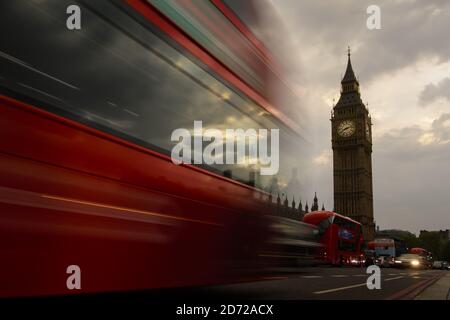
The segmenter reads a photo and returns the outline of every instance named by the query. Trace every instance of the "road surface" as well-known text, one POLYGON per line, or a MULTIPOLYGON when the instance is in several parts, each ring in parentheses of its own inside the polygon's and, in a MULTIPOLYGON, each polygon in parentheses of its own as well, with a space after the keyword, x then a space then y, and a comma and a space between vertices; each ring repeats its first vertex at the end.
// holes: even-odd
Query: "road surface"
POLYGON ((207 297, 211 299, 231 298, 236 299, 296 299, 343 299, 347 300, 372 299, 412 299, 422 290, 449 271, 433 270, 417 270, 385 268, 381 269, 381 290, 368 290, 366 283, 368 276, 365 268, 342 267, 342 268, 324 267, 301 268, 301 272, 281 274, 277 276, 263 277, 256 281, 234 284, 189 289, 189 296, 196 298, 207 297))

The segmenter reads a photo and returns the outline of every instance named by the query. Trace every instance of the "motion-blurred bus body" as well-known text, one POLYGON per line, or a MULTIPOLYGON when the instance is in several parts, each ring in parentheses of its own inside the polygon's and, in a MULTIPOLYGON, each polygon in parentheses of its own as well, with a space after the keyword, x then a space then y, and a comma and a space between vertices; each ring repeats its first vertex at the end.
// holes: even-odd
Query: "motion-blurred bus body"
POLYGON ((320 236, 320 241, 325 247, 317 249, 317 254, 320 259, 332 265, 353 265, 357 266, 363 264, 362 246, 364 242, 361 229, 361 223, 334 212, 326 211, 317 211, 305 215, 303 221, 307 223, 312 224, 318 227, 320 236))
POLYGON ((291 219, 277 216, 271 216, 266 218, 270 221, 270 236, 264 250, 260 255, 265 269, 275 271, 273 272, 299 270, 295 268, 306 266, 312 266, 324 262, 317 259, 316 252, 325 247, 320 241, 320 235, 319 228, 314 225, 291 219))
MULTIPOLYGON (((81 10, 81 30, 68 30, 66 10, 74 1, 31 1, 3 1, 0 7, 0 296, 27 296, 144 289, 230 282, 254 278, 261 254, 269 237, 272 220, 264 219, 268 210, 269 192, 276 192, 277 186, 287 186, 300 162, 304 139, 300 122, 295 120, 298 110, 277 102, 269 89, 276 87, 285 98, 295 96, 285 83, 275 60, 231 8, 241 2, 229 0, 193 1, 76 1, 81 10), (175 165, 171 160, 171 133, 177 128, 192 128, 194 120, 202 120, 205 127, 222 129, 229 128, 280 129, 280 171, 275 177, 262 177, 251 165, 175 165), (80 287, 73 287, 75 270, 81 270, 80 287)), ((248 0, 246 13, 257 17, 248 0)))

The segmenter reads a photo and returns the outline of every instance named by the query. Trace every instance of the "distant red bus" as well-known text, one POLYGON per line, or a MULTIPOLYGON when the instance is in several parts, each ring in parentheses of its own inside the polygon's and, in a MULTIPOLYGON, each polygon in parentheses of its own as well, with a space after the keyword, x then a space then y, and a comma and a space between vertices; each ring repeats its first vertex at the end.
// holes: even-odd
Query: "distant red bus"
POLYGON ((334 212, 326 211, 319 211, 306 214, 302 221, 315 225, 319 228, 320 238, 320 242, 325 246, 322 248, 318 248, 317 254, 319 259, 323 260, 333 265, 360 265, 362 262, 362 250, 363 238, 361 230, 361 223, 334 212))

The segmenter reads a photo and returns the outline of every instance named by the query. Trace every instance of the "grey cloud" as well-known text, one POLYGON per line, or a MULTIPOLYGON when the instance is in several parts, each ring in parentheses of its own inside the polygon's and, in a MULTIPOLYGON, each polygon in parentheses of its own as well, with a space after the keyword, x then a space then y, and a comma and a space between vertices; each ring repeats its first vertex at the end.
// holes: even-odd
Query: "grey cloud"
MULTIPOLYGON (((422 58, 434 58, 441 62, 450 61, 450 42, 442 39, 448 39, 448 32, 450 28, 450 1, 435 0, 427 1, 397 1, 387 0, 373 1, 369 0, 353 1, 349 0, 341 1, 306 1, 287 0, 277 2, 286 18, 286 22, 297 32, 299 48, 316 47, 321 48, 316 58, 316 63, 331 56, 344 57, 346 46, 351 45, 354 49, 355 53, 353 57, 355 67, 362 80, 368 81, 382 73, 395 71, 407 66, 422 58), (369 4, 380 5, 382 30, 367 30, 366 25, 367 14, 366 10, 369 4)), ((327 81, 326 74, 317 75, 317 80, 327 81)), ((330 78, 335 82, 336 68, 333 74, 330 78)))
POLYGON ((419 98, 419 104, 422 106, 426 106, 439 99, 439 98, 443 98, 450 101, 450 77, 447 77, 436 84, 430 83, 425 86, 424 90, 420 93, 419 98))
POLYGON ((444 143, 450 142, 450 113, 447 113, 442 115, 437 119, 433 121, 432 126, 433 133, 439 142, 444 143))
POLYGON ((393 227, 410 230, 416 232, 420 229, 431 229, 448 228, 450 224, 450 217, 445 209, 450 206, 450 199, 447 194, 450 189, 450 168, 448 164, 450 160, 450 143, 440 143, 450 138, 450 128, 447 124, 450 118, 450 113, 446 113, 435 119, 429 131, 416 126, 391 131, 379 138, 374 145, 374 194, 376 218, 382 228, 389 228, 393 227), (418 141, 426 133, 430 133, 437 138, 432 143, 423 145, 418 141))
POLYGON ((377 157, 383 157, 392 158, 403 162, 414 162, 424 158, 429 159, 433 156, 433 159, 444 159, 450 162, 450 143, 446 143, 450 138, 450 113, 444 113, 433 121, 429 130, 424 129, 416 125, 390 131, 374 141, 375 150, 377 153, 377 157), (434 138, 426 143, 421 142, 421 138, 425 135, 428 135, 434 138))

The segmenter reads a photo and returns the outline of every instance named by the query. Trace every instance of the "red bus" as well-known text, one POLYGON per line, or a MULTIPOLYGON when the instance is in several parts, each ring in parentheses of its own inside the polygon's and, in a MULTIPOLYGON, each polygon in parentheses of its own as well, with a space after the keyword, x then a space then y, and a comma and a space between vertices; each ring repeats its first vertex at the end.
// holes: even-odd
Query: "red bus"
POLYGON ((262 215, 268 210, 267 201, 269 193, 284 192, 283 186, 294 186, 289 195, 299 196, 302 191, 290 183, 306 145, 297 101, 291 105, 295 95, 282 77, 280 67, 261 40, 254 35, 259 21, 251 1, 246 1, 245 12, 233 10, 241 1, 228 0, 192 1, 154 1, 150 0, 76 1, 81 13, 81 30, 70 30, 66 27, 67 9, 74 1, 10 1, 2 3, 0 17, 0 297, 66 294, 184 286, 235 281, 249 277, 244 271, 257 267, 257 257, 267 236, 268 224, 262 215), (236 165, 174 164, 171 160, 171 133, 178 128, 192 128, 195 120, 202 120, 205 128, 280 129, 280 169, 275 177, 258 175, 253 165, 236 165), (81 290, 66 286, 72 265, 81 269, 81 290), (280 104, 268 88, 275 88, 284 100, 280 104))
POLYGON ((320 241, 325 247, 317 249, 319 258, 332 265, 359 265, 363 263, 362 246, 364 242, 360 223, 337 213, 328 211, 319 211, 306 214, 303 220, 305 222, 319 227, 320 241))

